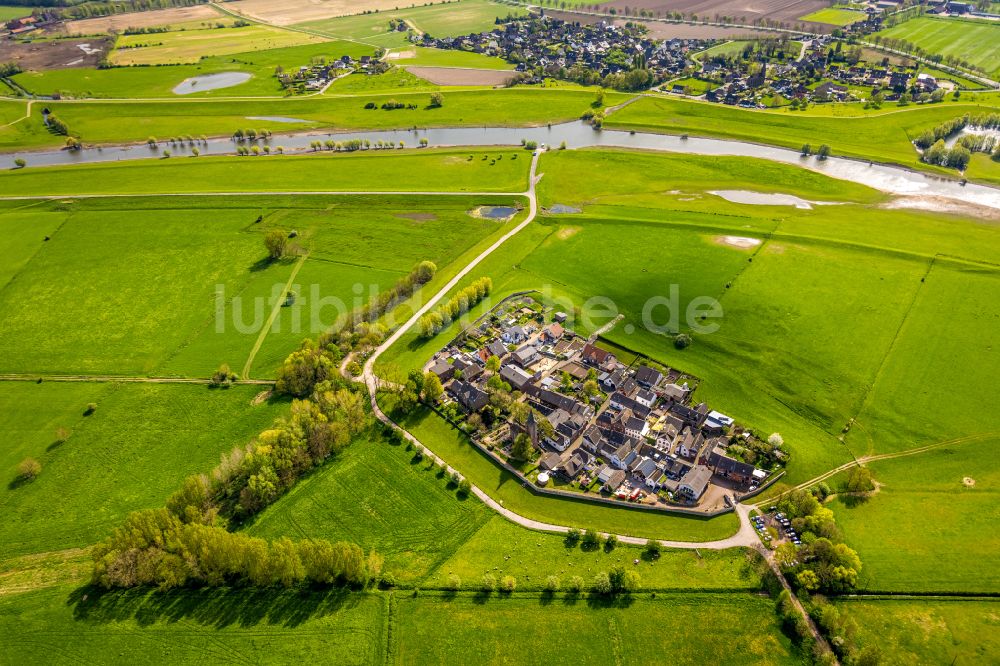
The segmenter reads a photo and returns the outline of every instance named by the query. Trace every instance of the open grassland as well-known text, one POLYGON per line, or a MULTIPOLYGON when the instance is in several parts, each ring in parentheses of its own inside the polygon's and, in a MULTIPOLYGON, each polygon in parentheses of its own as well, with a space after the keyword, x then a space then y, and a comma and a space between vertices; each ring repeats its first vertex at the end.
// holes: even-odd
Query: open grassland
POLYGON ((394 663, 457 663, 500 664, 518 660, 515 655, 544 655, 555 663, 594 664, 647 664, 651 659, 677 664, 711 663, 716 664, 786 664, 799 663, 787 638, 780 633, 770 600, 749 595, 659 595, 654 599, 640 598, 609 602, 579 598, 564 599, 562 594, 551 600, 516 594, 509 598, 484 600, 473 596, 401 598, 396 608, 397 624, 390 647, 394 663))
POLYGON ((436 38, 463 35, 493 30, 496 19, 526 14, 524 7, 505 5, 484 0, 462 0, 428 6, 389 9, 379 12, 354 16, 347 16, 304 23, 297 26, 344 39, 353 39, 385 47, 405 46, 407 32, 389 31, 390 19, 403 19, 420 31, 436 38))
MULTIPOLYGON (((316 58, 332 61, 346 55, 356 58, 374 53, 374 48, 368 45, 338 40, 289 47, 200 58, 196 64, 181 64, 158 67, 118 67, 107 69, 82 68, 24 72, 15 76, 14 80, 24 88, 38 95, 51 95, 57 93, 62 97, 119 98, 179 98, 172 89, 188 78, 223 72, 244 72, 252 75, 248 81, 230 87, 188 93, 181 98, 185 100, 210 97, 280 97, 285 94, 274 74, 277 67, 292 71, 316 58)), ((157 35, 141 35, 149 38, 157 35)))
POLYGON ((392 67, 386 73, 377 75, 357 74, 338 79, 327 89, 326 94, 331 95, 346 95, 373 94, 393 92, 411 92, 419 90, 439 90, 440 87, 420 78, 401 67, 392 67))
POLYGON ((995 528, 1000 518, 1000 471, 996 465, 998 436, 960 443, 912 456, 873 462, 870 466, 874 477, 880 485, 878 492, 861 504, 848 497, 836 499, 831 505, 847 542, 858 551, 864 565, 858 588, 879 591, 1000 593, 1000 536, 995 528))
POLYGON ((860 646, 874 646, 881 654, 880 663, 892 666, 921 663, 928 664, 954 664, 958 666, 991 663, 1000 651, 1000 603, 996 600, 934 600, 912 599, 881 599, 877 600, 845 600, 837 603, 838 608, 856 620, 859 629, 857 639, 860 646))
MULTIPOLYGON (((5 350, 0 372, 46 373, 149 374, 206 377, 224 361, 239 373, 257 340, 262 342, 252 375, 271 377, 276 367, 305 337, 313 337, 334 323, 338 316, 366 301, 371 292, 385 289, 420 260, 432 260, 443 269, 475 245, 500 232, 504 224, 467 215, 472 206, 495 201, 492 197, 300 197, 218 197, 166 197, 94 199, 13 206, 0 217, 11 268, 0 297, 9 314, 0 324, 0 339, 5 350), (289 288, 299 294, 292 306, 280 308, 297 258, 267 263, 262 240, 268 230, 298 231, 292 246, 308 256, 289 288), (267 317, 277 308, 279 312, 271 328, 262 334, 267 317)), ((507 196, 496 203, 511 203, 507 196)))
MULTIPOLYGON (((596 529, 607 532, 645 537, 699 541, 726 538, 737 530, 737 520, 732 513, 711 520, 693 517, 634 509, 624 503, 620 506, 607 506, 581 500, 536 496, 522 486, 518 478, 496 465, 468 440, 464 434, 457 431, 439 416, 423 408, 418 408, 400 423, 447 463, 460 470, 465 477, 503 504, 507 508, 529 518, 556 524, 596 529)), ((386 398, 382 408, 391 407, 386 398)))
POLYGON ((427 459, 417 460, 414 450, 398 445, 391 445, 378 437, 353 443, 335 464, 328 465, 297 485, 286 497, 260 515, 249 531, 254 535, 275 538, 345 540, 361 544, 366 550, 374 549, 387 558, 385 568, 404 584, 420 581, 473 535, 491 515, 491 511, 473 497, 458 499, 446 476, 428 468, 427 459))
POLYGON ((444 585, 451 574, 457 574, 467 588, 477 589, 483 576, 488 573, 498 578, 507 575, 515 576, 519 590, 543 590, 548 576, 556 576, 564 586, 572 576, 578 576, 589 582, 598 571, 606 571, 617 565, 633 568, 640 574, 643 590, 760 590, 761 582, 757 569, 758 558, 755 554, 738 549, 720 551, 664 550, 658 558, 648 558, 640 547, 621 545, 609 552, 602 548, 586 550, 577 545, 568 545, 563 536, 524 529, 499 516, 494 516, 437 569, 426 586, 444 585))
MULTIPOLYGON (((646 98, 633 103, 608 117, 605 128, 680 134, 686 133, 778 145, 798 150, 805 142, 812 145, 829 144, 834 154, 925 169, 910 139, 920 132, 967 113, 979 113, 997 110, 996 98, 984 95, 975 96, 963 95, 962 100, 902 109, 886 106, 881 111, 867 112, 859 104, 847 104, 815 106, 806 112, 783 110, 761 111, 738 109, 715 104, 670 98, 646 98)), ((970 178, 1000 183, 997 172, 973 166, 966 172, 970 178)))
POLYGON ((847 441, 860 453, 897 451, 959 437, 996 433, 999 429, 996 416, 984 399, 990 392, 1000 366, 1000 356, 995 344, 1000 326, 1000 269, 995 267, 953 265, 941 259, 927 275, 895 340, 891 354, 887 359, 847 441), (942 400, 947 400, 947 409, 942 409, 942 400))
POLYGON ((88 546, 107 535, 130 511, 161 506, 186 475, 212 469, 220 454, 247 442, 270 422, 285 403, 250 404, 260 387, 237 387, 217 392, 202 386, 138 384, 101 384, 0 382, 0 401, 6 408, 0 412, 0 420, 7 442, 0 459, 3 476, 0 491, 0 508, 4 516, 0 529, 5 557, 88 546), (15 483, 15 467, 25 457, 33 457, 43 465, 40 475, 30 483, 15 483), (64 442, 56 431, 62 427, 69 433, 64 442), (96 403, 96 412, 85 416, 89 403, 96 403))
POLYGON ((33 7, 29 6, 20 6, 0 5, 0 20, 5 21, 17 18, 25 17, 31 14, 33 7))
POLYGON ((302 32, 285 30, 263 25, 248 26, 203 30, 185 30, 151 34, 123 35, 116 41, 116 48, 111 57, 113 63, 117 65, 151 65, 198 62, 200 58, 267 50, 323 42, 325 38, 302 32))
POLYGON ((975 20, 921 16, 906 21, 877 33, 883 37, 904 40, 923 48, 927 53, 945 56, 953 56, 977 66, 994 79, 1000 70, 1000 24, 990 21, 979 21, 975 20))
POLYGON ((219 156, 150 160, 133 163, 113 162, 16 170, 0 173, 0 182, 6 195, 143 194, 169 193, 256 192, 264 186, 269 192, 388 191, 520 192, 526 189, 530 157, 524 150, 504 149, 434 149, 385 152, 329 153, 251 157, 219 156))
MULTIPOLYGON (((276 133, 297 129, 402 129, 459 126, 535 126, 575 119, 591 106, 594 90, 569 85, 555 88, 518 88, 494 90, 448 90, 442 107, 431 107, 428 92, 420 91, 264 100, 218 100, 200 99, 165 101, 119 101, 51 102, 46 105, 56 113, 88 144, 143 142, 151 135, 162 139, 183 134, 219 136, 231 136, 234 131, 248 126, 269 129, 276 133), (413 109, 384 110, 363 108, 370 102, 378 106, 392 100, 417 106, 413 109), (292 126, 286 123, 247 119, 270 116, 295 117, 309 122, 292 126)), ((0 149, 8 151, 24 148, 63 145, 64 139, 47 131, 41 121, 42 106, 35 103, 30 120, 0 130, 0 149)), ((627 99, 626 95, 609 93, 605 98, 611 103, 619 103, 627 99)), ((24 102, 9 102, 22 110, 23 116, 24 102)))
POLYGON ((389 61, 403 66, 426 67, 447 67, 502 70, 513 70, 514 66, 503 59, 470 52, 422 47, 413 47, 389 55, 389 61))
POLYGON ((386 599, 383 595, 328 591, 262 589, 254 591, 217 589, 186 590, 164 593, 148 590, 133 590, 105 593, 89 588, 63 587, 0 598, 0 641, 3 645, 5 659, 15 663, 99 663, 117 659, 177 664, 202 664, 253 660, 260 663, 328 662, 356 665, 382 663, 385 657, 386 633, 386 599))
POLYGON ((866 12, 830 7, 800 17, 800 20, 818 23, 823 23, 838 26, 845 26, 867 19, 866 12))

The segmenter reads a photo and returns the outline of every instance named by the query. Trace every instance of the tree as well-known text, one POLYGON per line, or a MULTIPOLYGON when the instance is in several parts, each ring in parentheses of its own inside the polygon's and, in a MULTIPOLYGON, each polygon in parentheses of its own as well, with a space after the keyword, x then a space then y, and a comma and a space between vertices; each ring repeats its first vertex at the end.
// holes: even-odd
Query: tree
POLYGON ((649 539, 646 544, 644 552, 651 559, 655 559, 659 558, 662 550, 661 544, 656 539, 649 539))
POLYGON ((527 461, 533 458, 534 450, 530 437, 524 433, 520 433, 515 438, 511 448, 511 458, 521 461, 527 461))
POLYGON ((581 547, 586 550, 595 550, 601 545, 602 539, 601 534, 594 529, 587 529, 584 533, 581 544, 581 547))
POLYGON ((452 591, 457 591, 461 589, 462 582, 460 577, 456 574, 452 573, 447 578, 445 588, 452 591))
POLYGON ((588 380, 584 382, 582 389, 584 394, 589 397, 593 397, 599 394, 600 391, 597 382, 594 380, 588 380))
POLYGON ((264 242, 265 247, 268 253, 268 258, 273 261, 281 258, 285 253, 287 245, 287 235, 283 230, 275 229, 270 231, 265 235, 264 242))
POLYGON ((675 348, 681 350, 687 348, 691 343, 691 336, 685 333, 680 333, 675 336, 673 340, 675 348))
POLYGON ((609 534, 605 541, 604 548, 606 552, 611 552, 617 547, 618 543, 618 539, 617 535, 613 534, 609 534))
POLYGON ((801 151, 801 155, 805 157, 809 156, 812 152, 812 148, 810 144, 807 143, 802 146, 801 151))
POLYGON ((825 160, 830 156, 831 152, 831 148, 826 144, 822 144, 817 151, 816 155, 818 160, 825 160))
POLYGON ((501 591, 508 594, 513 592, 516 588, 517 582, 515 577, 508 575, 501 577, 499 585, 501 591))
POLYGON ((26 160, 22 158, 16 158, 14 161, 15 166, 18 168, 24 168, 27 164, 26 160))
POLYGON ((482 578, 481 585, 481 591, 482 591, 488 594, 494 592, 497 586, 497 580, 495 576, 487 572, 482 578))
POLYGON ((768 442, 772 447, 777 448, 781 448, 784 444, 783 436, 776 432, 771 434, 768 438, 768 442))
POLYGON ((608 572, 599 572, 594 577, 592 585, 592 590, 596 593, 606 595, 612 593, 612 587, 610 578, 608 572))
POLYGON ((431 372, 427 372, 424 376, 423 389, 423 395, 425 400, 430 403, 435 403, 440 399, 443 394, 443 388, 439 377, 435 374, 431 372))
POLYGON ((819 578, 815 572, 809 569, 805 569, 797 574, 796 579, 800 587, 810 592, 817 590, 820 586, 820 582, 819 578))
POLYGON ((848 475, 847 486, 848 492, 863 494, 869 493, 875 489, 870 469, 861 465, 859 465, 852 468, 848 475))
POLYGON ((301 397, 305 397, 311 394, 316 385, 329 379, 337 374, 337 369, 328 354, 316 348, 309 347, 295 351, 289 355, 279 369, 275 387, 276 393, 301 397))
POLYGON ((584 583, 583 578, 577 575, 574 575, 569 579, 567 587, 569 591, 576 594, 580 593, 583 589, 584 583))
POLYGON ((560 586, 560 581, 558 577, 554 575, 549 575, 546 579, 544 585, 544 589, 546 592, 553 593, 559 590, 560 586))
POLYGON ((565 540, 567 547, 574 547, 578 544, 582 537, 582 532, 577 528, 571 528, 567 533, 565 540))
POLYGON ((26 458, 19 463, 17 467, 17 475, 19 480, 26 481, 33 481, 40 473, 42 468, 40 463, 36 460, 32 458, 26 458))
POLYGON ((433 92, 430 97, 430 108, 438 108, 443 106, 443 95, 439 92, 433 92))
POLYGON ((495 355, 491 355, 487 360, 486 364, 486 368, 489 372, 494 373, 498 372, 500 370, 501 364, 500 358, 495 355))

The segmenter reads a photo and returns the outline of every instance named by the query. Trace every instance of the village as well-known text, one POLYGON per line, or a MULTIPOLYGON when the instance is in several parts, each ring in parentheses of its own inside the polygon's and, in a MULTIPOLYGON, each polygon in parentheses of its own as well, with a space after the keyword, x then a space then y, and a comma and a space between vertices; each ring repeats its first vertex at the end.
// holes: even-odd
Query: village
POLYGON ((537 487, 665 509, 672 508, 710 513, 724 510, 777 477, 787 458, 780 437, 762 440, 728 416, 692 399, 698 379, 640 357, 627 364, 594 339, 584 339, 569 328, 568 314, 547 308, 531 297, 522 295, 505 300, 436 354, 424 369, 440 378, 447 397, 441 412, 464 428, 481 448, 515 468, 525 481, 537 487))

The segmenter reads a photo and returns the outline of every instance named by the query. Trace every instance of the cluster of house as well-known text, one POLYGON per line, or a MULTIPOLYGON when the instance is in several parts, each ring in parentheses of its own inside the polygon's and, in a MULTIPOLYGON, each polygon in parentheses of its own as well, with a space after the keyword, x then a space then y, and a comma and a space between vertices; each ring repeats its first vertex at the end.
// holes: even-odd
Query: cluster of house
MULTIPOLYGON (((9 20, 3 25, 11 37, 30 32, 57 24, 60 20, 57 14, 45 11, 41 11, 36 14, 29 15, 9 20)), ((33 8, 29 7, 25 9, 31 10, 33 8)))
MULTIPOLYGON (((831 62, 828 36, 806 41, 806 50, 803 57, 785 62, 761 62, 750 74, 742 63, 735 67, 718 60, 708 60, 702 64, 700 77, 723 82, 720 86, 705 93, 706 101, 750 108, 764 108, 759 99, 765 88, 790 100, 795 99, 816 102, 847 101, 851 98, 851 86, 867 88, 869 99, 880 93, 886 101, 897 101, 905 92, 914 95, 933 92, 940 86, 934 77, 925 73, 917 74, 911 69, 859 62, 855 64, 831 62), (826 79, 818 85, 812 84, 816 78, 826 79)), ((670 92, 684 93, 683 87, 675 86, 670 92)))
POLYGON ((344 75, 357 72, 370 73, 379 73, 389 66, 380 60, 366 55, 356 60, 347 54, 331 62, 318 62, 311 65, 300 66, 297 71, 287 72, 280 68, 276 72, 276 76, 283 87, 287 89, 297 89, 305 91, 314 91, 321 90, 333 80, 344 75))
POLYGON ((754 490, 769 474, 726 453, 731 441, 747 441, 752 435, 736 427, 732 418, 710 409, 705 403, 691 404, 692 380, 678 371, 646 365, 624 365, 614 354, 565 328, 566 314, 556 312, 547 326, 540 322, 535 308, 518 307, 499 320, 475 326, 474 335, 464 335, 436 354, 427 368, 441 379, 448 395, 467 414, 478 413, 490 404, 488 359, 495 355, 501 362, 498 373, 516 398, 532 407, 523 423, 510 418, 494 425, 508 443, 524 433, 538 452, 539 482, 558 474, 568 487, 588 491, 600 491, 618 498, 650 504, 698 504, 713 483, 740 492, 754 490), (585 390, 584 382, 597 382, 599 391, 585 390))
POLYGON ((710 42, 686 39, 657 40, 646 37, 644 27, 636 25, 617 25, 610 21, 599 21, 593 24, 580 24, 543 16, 539 18, 514 19, 497 25, 493 31, 450 38, 436 39, 427 34, 415 38, 424 45, 444 49, 454 49, 501 57, 517 65, 517 71, 569 69, 579 65, 601 76, 632 70, 638 65, 664 77, 681 73, 688 64, 687 53, 705 48, 710 42))

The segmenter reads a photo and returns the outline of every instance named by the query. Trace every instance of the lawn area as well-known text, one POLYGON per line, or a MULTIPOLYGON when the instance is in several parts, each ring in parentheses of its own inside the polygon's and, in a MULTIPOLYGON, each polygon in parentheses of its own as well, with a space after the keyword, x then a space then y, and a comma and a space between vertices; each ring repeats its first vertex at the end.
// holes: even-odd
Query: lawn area
POLYGON ((448 598, 425 595, 415 598, 400 598, 396 610, 397 622, 390 647, 393 663, 459 663, 498 664, 509 663, 514 655, 544 655, 555 664, 647 664, 654 654, 657 661, 674 664, 785 664, 800 663, 787 638, 779 632, 771 600, 746 594, 658 595, 656 599, 639 598, 610 602, 558 597, 549 600, 523 595, 488 600, 464 594, 448 598))
POLYGON ((7 21, 12 19, 25 17, 30 15, 34 7, 30 6, 20 6, 0 5, 0 21, 7 21))
POLYGON ((982 69, 990 78, 995 78, 1000 69, 1000 24, 990 21, 938 17, 918 16, 876 33, 884 38, 899 39, 907 41, 922 48, 929 54, 952 56, 968 62, 982 69))
POLYGON ((187 475, 212 469, 220 454, 249 441, 286 407, 284 401, 250 405, 260 387, 234 387, 224 391, 213 391, 204 386, 185 385, 4 382, 0 384, 0 423, 8 443, 0 455, 0 467, 4 476, 0 492, 0 509, 5 517, 0 526, 5 557, 88 546, 107 535, 130 511, 161 506, 187 475), (41 462, 42 472, 32 483, 14 484, 15 465, 28 456, 41 462), (57 429, 66 428, 70 436, 61 443, 56 434, 57 429), (84 415, 90 402, 98 405, 93 415, 84 415))
MULTIPOLYGON (((40 95, 50 95, 57 92, 64 97, 120 98, 153 98, 158 97, 188 100, 200 98, 244 96, 271 97, 282 97, 284 92, 274 75, 277 66, 292 70, 310 63, 313 58, 323 58, 329 61, 348 55, 354 58, 374 54, 374 47, 349 41, 323 41, 318 43, 257 51, 233 53, 229 55, 203 57, 194 64, 179 64, 151 67, 115 67, 107 69, 80 68, 22 72, 13 79, 25 89, 40 95), (221 72, 245 72, 252 75, 248 81, 230 87, 194 92, 181 96, 175 94, 172 89, 186 79, 221 72)), ((137 35, 154 40, 158 35, 137 35)))
POLYGON ((424 79, 418 77, 401 67, 392 67, 386 73, 377 75, 357 74, 338 79, 327 89, 326 94, 331 95, 351 95, 384 93, 393 91, 404 92, 440 90, 440 86, 435 85, 424 79))
POLYGON ((726 56, 735 55, 742 52, 746 46, 753 44, 753 42, 748 40, 734 40, 721 43, 699 52, 695 54, 695 58, 700 61, 716 56, 726 56))
POLYGON ((390 54, 389 61, 402 66, 441 67, 449 67, 500 70, 513 70, 515 66, 498 57, 494 57, 471 52, 423 47, 415 47, 402 50, 395 54, 390 54), (398 54, 398 58, 393 56, 398 54))
MULTIPOLYGON (((876 112, 864 111, 859 104, 818 105, 805 112, 797 112, 786 109, 765 111, 737 109, 705 102, 663 97, 642 99, 609 116, 605 123, 606 128, 679 134, 685 133, 771 144, 798 149, 805 143, 830 145, 834 155, 849 156, 925 169, 910 141, 910 136, 966 113, 994 112, 998 107, 993 96, 964 94, 960 102, 948 101, 934 105, 913 106, 903 109, 887 106, 876 112)), ((1000 179, 995 172, 974 166, 966 173, 971 178, 999 184, 1000 179)))
POLYGON ((102 593, 90 588, 61 587, 0 598, 0 641, 4 646, 4 657, 14 663, 106 663, 114 654, 123 659, 153 663, 193 664, 251 661, 276 664, 322 662, 356 665, 382 663, 385 659, 387 604, 384 595, 326 591, 264 589, 243 591, 222 589, 184 590, 163 593, 152 590, 136 590, 102 593))
POLYGON ((858 588, 878 591, 1000 593, 1000 537, 995 528, 1000 516, 1000 473, 995 464, 1000 434, 948 446, 911 456, 869 463, 874 477, 881 485, 880 491, 861 504, 837 499, 831 505, 847 542, 858 551, 864 565, 858 588))
POLYGON ((365 549, 375 549, 386 558, 385 568, 401 583, 419 582, 474 534, 494 514, 474 497, 458 499, 447 478, 428 469, 428 460, 416 461, 413 451, 399 445, 391 445, 379 437, 357 439, 334 463, 325 466, 300 483, 277 503, 263 512, 249 529, 252 535, 275 538, 346 540, 358 543, 365 549))
POLYGON ((823 23, 843 27, 866 19, 867 15, 865 12, 833 7, 830 7, 799 17, 799 21, 805 21, 823 23))
POLYGON ((389 19, 404 19, 421 31, 437 38, 462 35, 487 31, 494 28, 496 18, 525 15, 526 11, 521 7, 480 0, 462 0, 443 4, 388 10, 362 15, 341 17, 303 23, 297 26, 325 33, 335 37, 354 39, 385 47, 405 46, 407 32, 389 31, 389 19))
POLYGON ((183 63, 197 63, 202 57, 221 56, 311 44, 326 41, 323 37, 307 33, 280 29, 265 25, 255 24, 247 26, 204 30, 188 30, 149 34, 123 35, 118 38, 110 59, 116 65, 153 65, 183 63))
POLYGON ((262 157, 213 156, 31 168, 0 173, 0 187, 9 195, 202 193, 217 192, 256 192, 264 183, 270 192, 337 191, 421 191, 520 192, 526 189, 530 157, 524 150, 508 149, 417 149, 389 152, 319 153, 262 157))
POLYGON ((858 626, 857 642, 862 646, 876 646, 881 654, 880 663, 890 666, 900 666, 919 663, 950 664, 965 666, 993 662, 1000 651, 1000 605, 996 600, 956 600, 880 599, 876 600, 846 600, 837 602, 839 610, 853 618, 858 626))
POLYGON ((620 545, 609 553, 603 549, 585 550, 578 545, 568 547, 563 536, 528 530, 512 523, 500 516, 494 516, 460 546, 454 554, 438 568, 426 585, 444 585, 451 574, 458 575, 465 586, 471 589, 477 588, 484 574, 489 573, 498 577, 509 575, 516 577, 519 590, 542 590, 548 575, 555 575, 565 585, 571 576, 578 575, 588 582, 598 571, 606 571, 617 565, 635 568, 640 575, 643 589, 664 590, 760 590, 762 581, 755 569, 756 557, 748 551, 734 549, 722 551, 664 550, 658 559, 645 557, 641 547, 620 545))

